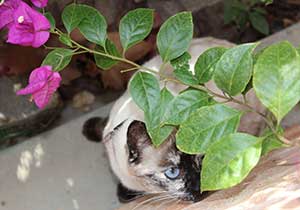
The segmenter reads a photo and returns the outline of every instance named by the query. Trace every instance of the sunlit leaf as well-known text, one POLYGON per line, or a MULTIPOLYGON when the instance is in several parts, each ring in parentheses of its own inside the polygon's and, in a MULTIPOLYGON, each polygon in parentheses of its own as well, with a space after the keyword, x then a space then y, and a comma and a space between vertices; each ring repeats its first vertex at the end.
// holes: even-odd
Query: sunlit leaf
POLYGON ((147 37, 151 31, 153 23, 153 10, 151 9, 143 8, 139 8, 129 12, 121 19, 119 27, 120 40, 124 50, 125 51, 129 48, 141 41, 147 37))
POLYGON ((160 97, 160 91, 159 84, 157 79, 154 75, 144 72, 137 72, 133 77, 130 82, 129 85, 129 90, 132 97, 134 101, 144 112, 148 112, 152 113, 152 111, 156 108, 158 103, 159 103, 160 97))
POLYGON ((277 118, 278 122, 297 104, 300 99, 300 60, 296 50, 290 43, 285 41, 270 46, 263 51, 259 56, 257 61, 254 67, 253 86, 257 96, 261 101, 277 118))
POLYGON ((256 165, 260 159, 261 151, 261 146, 262 142, 261 139, 247 134, 239 133, 235 133, 224 137, 211 146, 208 150, 206 154, 202 163, 201 178, 201 191, 205 191, 216 190, 224 189, 232 187, 240 183, 249 173, 256 165))
POLYGON ((167 62, 176 58, 186 52, 192 39, 193 35, 193 27, 192 14, 189 12, 181 12, 169 18, 161 27, 158 33, 157 38, 157 44, 158 50, 164 62, 167 62))
POLYGON ((220 104, 210 106, 206 106, 199 109, 189 116, 186 121, 181 124, 177 134, 176 135, 176 144, 179 149, 184 152, 190 154, 204 154, 210 146, 224 136, 236 131, 240 122, 241 112, 220 104))
POLYGON ((227 50, 221 57, 215 66, 215 70, 213 78, 216 84, 219 88, 227 93, 232 96, 234 96, 242 92, 245 88, 251 77, 252 73, 253 66, 253 62, 251 53, 257 45, 257 43, 249 43, 247 44, 242 44, 227 50))

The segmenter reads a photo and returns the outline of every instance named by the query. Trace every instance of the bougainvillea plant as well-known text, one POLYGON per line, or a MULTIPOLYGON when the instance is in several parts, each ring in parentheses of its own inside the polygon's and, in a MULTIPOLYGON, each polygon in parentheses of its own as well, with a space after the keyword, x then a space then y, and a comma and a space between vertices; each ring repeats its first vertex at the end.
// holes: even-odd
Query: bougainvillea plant
MULTIPOLYGON (((187 51, 193 36, 193 27, 192 16, 190 12, 181 12, 169 18, 161 27, 157 36, 157 47, 163 63, 159 71, 140 65, 127 59, 125 52, 131 47, 146 38, 152 29, 153 21, 153 9, 141 8, 131 11, 121 19, 119 27, 120 40, 123 48, 122 52, 118 51, 114 43, 107 38, 107 22, 100 12, 90 6, 74 3, 67 6, 62 13, 62 19, 65 29, 58 29, 53 18, 50 13, 40 13, 20 0, 1 0, 0 5, 0 26, 8 29, 8 37, 7 42, 26 46, 38 47, 43 45, 51 34, 58 37, 65 47, 61 48, 51 47, 52 51, 46 56, 41 66, 31 72, 28 85, 17 94, 31 94, 36 104, 41 108, 45 107, 58 87, 61 80, 59 72, 67 66, 75 54, 89 53, 93 55, 98 67, 104 70, 108 69, 119 62, 130 64, 131 68, 123 71, 138 70, 129 83, 129 90, 134 101, 144 111, 146 127, 154 145, 158 146, 163 143, 168 135, 176 128, 176 144, 178 149, 189 154, 205 154, 201 175, 201 187, 202 191, 223 189, 231 187, 241 182, 258 162, 261 157, 274 149, 287 146, 300 145, 298 140, 291 141, 283 137, 280 125, 281 120, 300 101, 300 62, 299 51, 286 41, 280 42, 267 47, 259 51, 254 51, 259 43, 251 43, 243 44, 230 48, 217 47, 209 49, 199 56, 195 66, 194 74, 190 71, 189 61, 191 57, 187 51), (237 131, 241 116, 246 113, 227 106, 225 102, 233 102, 244 106, 247 110, 255 113, 263 119, 268 127, 266 131, 262 136, 258 137, 237 131), (247 103, 246 91, 252 86, 258 98, 269 111, 268 115, 260 112, 247 103), (71 39, 70 34, 76 27, 88 41, 95 44, 96 48, 89 48, 71 39), (186 85, 187 89, 175 96, 163 85, 172 82, 186 85), (224 94, 218 94, 209 89, 204 83, 212 80, 224 94), (167 63, 171 64, 174 69, 172 78, 163 71, 167 63), (245 100, 240 100, 235 96, 243 94, 245 100), (218 98, 226 99, 223 103, 217 103, 218 98)), ((36 0, 32 3, 38 7, 44 7, 48 1, 36 0)))

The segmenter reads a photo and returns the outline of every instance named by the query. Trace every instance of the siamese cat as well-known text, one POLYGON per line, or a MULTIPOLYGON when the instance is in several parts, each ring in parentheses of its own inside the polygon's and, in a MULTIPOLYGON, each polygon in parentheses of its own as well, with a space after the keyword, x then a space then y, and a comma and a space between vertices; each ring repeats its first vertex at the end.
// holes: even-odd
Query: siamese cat
MULTIPOLYGON (((121 201, 129 201, 140 195, 147 194, 166 194, 181 200, 192 201, 199 201, 206 194, 200 192, 200 181, 201 163, 204 155, 190 155, 182 153, 176 148, 175 141, 176 128, 161 146, 155 148, 152 144, 145 125, 143 112, 133 101, 127 90, 115 103, 111 111, 106 125, 103 131, 101 131, 101 121, 97 118, 90 119, 85 126, 87 128, 85 134, 95 140, 101 138, 105 146, 112 170, 119 180, 118 194, 121 201)), ((193 70, 196 60, 200 54, 209 48, 218 46, 231 47, 234 45, 226 41, 210 38, 193 39, 188 52, 192 55, 190 62, 190 69, 193 70)), ((158 71, 163 61, 157 56, 143 65, 158 71)), ((175 96, 187 87, 171 83, 166 86, 175 96)), ((259 120, 250 125, 245 126, 250 133, 256 133, 259 126, 259 120)), ((216 92, 219 92, 211 82, 206 85, 216 92)), ((171 71, 171 66, 166 66, 165 74, 171 71)), ((241 127, 240 130, 246 130, 241 127)))

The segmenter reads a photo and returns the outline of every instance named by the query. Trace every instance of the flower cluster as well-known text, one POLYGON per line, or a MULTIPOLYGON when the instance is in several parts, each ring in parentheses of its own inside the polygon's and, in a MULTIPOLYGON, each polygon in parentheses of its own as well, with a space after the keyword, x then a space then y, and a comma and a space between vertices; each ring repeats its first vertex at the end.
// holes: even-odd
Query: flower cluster
MULTIPOLYGON (((0 0, 0 31, 3 27, 8 29, 8 38, 6 42, 23 46, 29 46, 37 48, 43 45, 49 39, 50 33, 50 24, 46 17, 36 10, 21 0, 0 0)), ((53 94, 59 86, 61 81, 60 73, 52 71, 52 66, 42 66, 32 71, 29 80, 28 86, 18 91, 17 94, 22 95, 32 94, 32 98, 39 108, 44 108, 49 102, 53 94)), ((47 5, 48 0, 31 0, 35 7, 42 8, 47 5)))
POLYGON ((53 94, 59 86, 61 81, 61 77, 59 73, 57 72, 53 72, 51 66, 42 66, 32 71, 29 79, 29 83, 27 87, 18 91, 16 95, 23 95, 32 94, 32 97, 34 101, 39 108, 44 108, 49 102, 53 94))
MULTIPOLYGON (((0 0, 0 29, 4 28, 8 28, 8 37, 7 42, 24 46, 31 46, 37 48, 41 46, 48 40, 50 35, 49 31, 50 27, 50 24, 47 18, 24 2, 20 0, 0 0)), ((32 0, 32 3, 37 7, 42 7, 46 6, 48 0, 32 0)))

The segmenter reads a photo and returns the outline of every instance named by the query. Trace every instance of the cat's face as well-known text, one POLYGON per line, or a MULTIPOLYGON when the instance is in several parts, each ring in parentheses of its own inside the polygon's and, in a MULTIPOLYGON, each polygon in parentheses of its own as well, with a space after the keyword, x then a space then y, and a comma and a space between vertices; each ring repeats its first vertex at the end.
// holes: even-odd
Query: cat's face
POLYGON ((175 135, 176 131, 175 130, 162 145, 156 148, 152 145, 151 140, 146 130, 145 124, 140 121, 133 121, 129 126, 127 132, 127 141, 126 154, 128 154, 128 162, 130 174, 135 177, 145 190, 145 193, 164 193, 183 200, 197 201, 201 198, 200 187, 200 175, 202 156, 200 155, 188 155, 181 152, 176 148, 175 141, 175 135))

